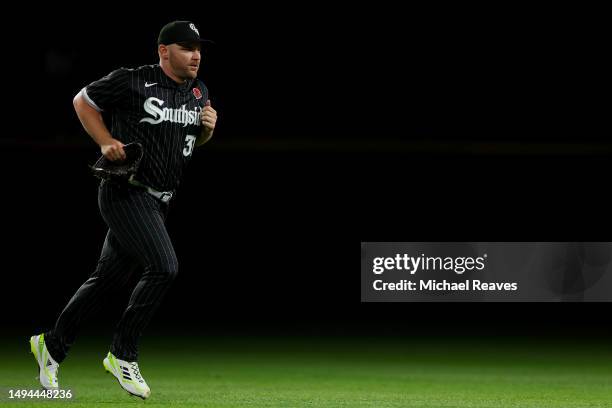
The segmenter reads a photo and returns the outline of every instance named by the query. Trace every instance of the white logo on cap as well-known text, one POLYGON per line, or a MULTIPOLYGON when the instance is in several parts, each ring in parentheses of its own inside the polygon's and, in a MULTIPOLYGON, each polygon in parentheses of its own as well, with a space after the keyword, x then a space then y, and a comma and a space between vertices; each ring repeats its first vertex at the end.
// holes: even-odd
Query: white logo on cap
POLYGON ((198 36, 200 35, 198 30, 193 23, 190 23, 189 26, 192 30, 198 34, 198 36))

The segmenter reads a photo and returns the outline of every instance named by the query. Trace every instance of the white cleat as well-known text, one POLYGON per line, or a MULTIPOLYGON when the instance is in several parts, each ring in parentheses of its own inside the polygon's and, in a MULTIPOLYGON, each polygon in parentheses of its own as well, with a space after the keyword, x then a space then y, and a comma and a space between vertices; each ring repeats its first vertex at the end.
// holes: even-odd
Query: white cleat
POLYGON ((41 334, 30 337, 30 343, 31 351, 37 361, 39 368, 39 380, 43 388, 47 390, 54 390, 59 388, 57 376, 58 374, 59 364, 52 358, 47 349, 44 339, 44 334, 41 334))
POLYGON ((122 388, 132 395, 145 399, 150 396, 150 389, 141 375, 137 362, 129 362, 116 358, 110 351, 103 361, 103 364, 106 370, 115 376, 122 388))

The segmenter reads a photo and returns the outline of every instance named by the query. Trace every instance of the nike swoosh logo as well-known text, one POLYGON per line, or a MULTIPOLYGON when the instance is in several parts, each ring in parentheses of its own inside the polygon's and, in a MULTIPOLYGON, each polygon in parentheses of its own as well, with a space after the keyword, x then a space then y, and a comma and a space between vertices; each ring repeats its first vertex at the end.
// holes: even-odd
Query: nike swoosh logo
POLYGON ((145 87, 150 87, 155 85, 158 83, 151 83, 145 82, 145 87))

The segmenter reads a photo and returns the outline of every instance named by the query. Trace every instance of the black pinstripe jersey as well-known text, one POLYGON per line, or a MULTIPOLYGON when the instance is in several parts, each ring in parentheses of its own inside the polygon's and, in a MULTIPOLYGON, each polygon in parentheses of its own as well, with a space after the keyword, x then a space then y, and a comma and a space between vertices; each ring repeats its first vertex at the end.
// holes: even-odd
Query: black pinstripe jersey
POLYGON ((109 129, 113 137, 125 144, 132 142, 140 142, 144 149, 144 156, 136 176, 138 181, 160 191, 173 191, 178 187, 184 169, 192 155, 196 139, 201 131, 199 115, 208 97, 208 91, 203 82, 197 79, 189 80, 182 84, 176 83, 163 72, 160 65, 148 65, 133 69, 121 68, 98 80, 93 82, 84 88, 83 95, 90 105, 103 113, 104 117, 110 124, 109 129))

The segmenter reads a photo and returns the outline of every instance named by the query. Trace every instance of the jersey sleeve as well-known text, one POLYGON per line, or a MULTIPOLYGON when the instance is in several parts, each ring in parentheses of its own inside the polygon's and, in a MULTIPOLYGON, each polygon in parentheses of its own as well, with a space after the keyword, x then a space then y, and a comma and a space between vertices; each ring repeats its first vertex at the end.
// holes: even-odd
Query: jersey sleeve
POLYGON ((126 68, 121 68, 112 72, 106 76, 89 84, 81 91, 88 104, 99 111, 111 110, 124 104, 129 93, 129 79, 130 73, 126 68))

